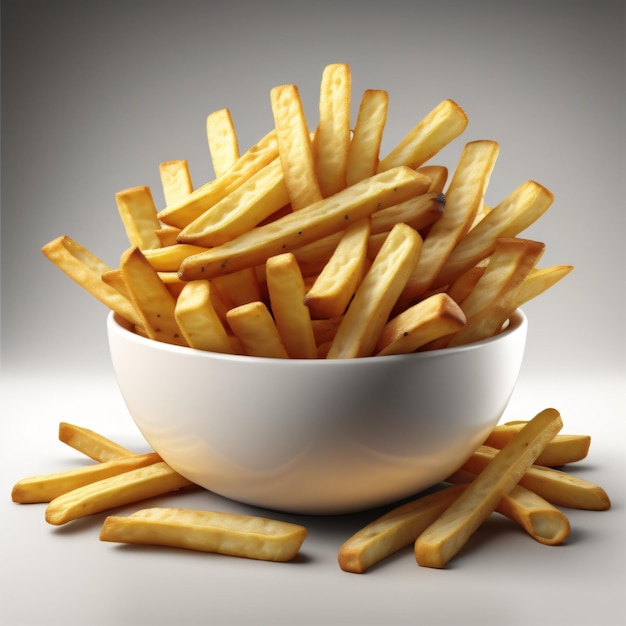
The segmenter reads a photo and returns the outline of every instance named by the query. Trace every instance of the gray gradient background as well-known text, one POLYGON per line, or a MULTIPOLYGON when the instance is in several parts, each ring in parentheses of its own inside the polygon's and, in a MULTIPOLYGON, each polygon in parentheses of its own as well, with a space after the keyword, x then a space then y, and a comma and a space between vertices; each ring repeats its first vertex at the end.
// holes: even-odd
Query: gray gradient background
POLYGON ((59 235, 68 234, 114 266, 127 244, 114 201, 116 191, 139 184, 149 184, 160 206, 158 163, 175 158, 188 158, 196 186, 213 177, 204 133, 206 114, 223 107, 231 108, 243 150, 263 135, 272 124, 268 92, 275 84, 298 83, 311 121, 315 121, 321 69, 329 62, 350 62, 356 110, 362 89, 383 88, 390 92, 390 115, 382 152, 389 150, 418 120, 444 98, 453 98, 466 109, 471 122, 464 136, 443 152, 440 161, 453 168, 464 141, 485 138, 499 140, 502 150, 486 198, 494 204, 526 179, 535 179, 556 193, 555 205, 527 234, 547 243, 542 265, 571 262, 577 269, 560 284, 526 308, 531 325, 517 406, 526 410, 547 400, 598 432, 601 457, 583 468, 616 496, 616 511, 592 518, 574 512, 576 546, 554 559, 514 559, 535 547, 502 534, 502 551, 486 549, 470 556, 465 569, 414 579, 414 564, 402 559, 370 578, 341 577, 335 592, 335 544, 355 522, 339 518, 335 525, 309 519, 313 560, 292 573, 227 559, 220 562, 219 578, 202 558, 171 556, 166 569, 159 555, 137 553, 130 570, 117 552, 100 548, 90 532, 45 533, 37 513, 3 505, 4 551, 11 556, 2 587, 14 616, 61 607, 58 623, 77 623, 93 609, 93 623, 107 624, 107 616, 126 614, 127 623, 177 623, 181 606, 200 611, 207 623, 233 623, 251 607, 274 614, 270 623, 314 623, 303 610, 337 615, 337 623, 384 623, 372 606, 390 607, 393 622, 454 625, 445 616, 461 614, 494 624, 544 623, 588 626, 584 615, 597 614, 597 626, 623 623, 620 581, 624 581, 620 472, 624 434, 623 406, 609 386, 624 373, 624 332, 625 12, 624 1, 532 0, 521 1, 447 0, 362 2, 335 0, 300 2, 157 0, 2 0, 2 189, 1 306, 3 375, 21 383, 7 398, 2 468, 5 482, 28 472, 66 461, 65 452, 50 447, 47 410, 102 426, 133 438, 111 378, 105 328, 106 310, 43 257, 39 247, 59 235), (527 591, 514 588, 519 579, 546 593, 532 602, 551 605, 551 614, 520 598, 527 591), (35 401, 27 402, 31 380, 52 374, 54 393, 38 388, 35 401), (31 459, 21 449, 30 429, 41 429, 35 442, 31 459), (573 590, 582 601, 581 618, 571 599, 557 597, 573 590), (35 572, 22 556, 25 552, 41 555, 35 572), (451 588, 453 593, 447 606, 436 607, 451 588), (81 598, 66 595, 73 582, 81 598), (230 602, 235 609, 230 621, 225 612, 230 602), (590 384, 571 387, 570 378, 590 384), (146 571, 146 583, 132 577, 146 571))
POLYGON ((324 64, 339 61, 352 64, 355 111, 363 88, 386 88, 390 94, 389 121, 384 139, 383 154, 443 98, 453 98, 468 112, 470 123, 466 133, 441 155, 439 161, 453 168, 463 142, 483 138, 498 140, 502 146, 486 199, 495 204, 525 179, 535 179, 557 195, 552 209, 526 235, 547 243, 542 265, 571 262, 577 269, 554 289, 526 307, 531 322, 525 373, 552 375, 572 369, 613 370, 624 365, 624 126, 624 1, 387 1, 376 4, 337 0, 309 2, 91 1, 14 0, 2 2, 2 368, 109 368, 102 306, 62 274, 38 250, 57 235, 68 234, 113 266, 127 245, 114 202, 114 192, 137 184, 149 184, 160 207, 163 202, 158 177, 158 163, 175 158, 188 158, 195 186, 213 177, 204 133, 206 114, 223 107, 231 108, 243 150, 263 135, 272 124, 268 90, 279 83, 294 82, 300 87, 311 124, 316 122, 319 81, 324 64))

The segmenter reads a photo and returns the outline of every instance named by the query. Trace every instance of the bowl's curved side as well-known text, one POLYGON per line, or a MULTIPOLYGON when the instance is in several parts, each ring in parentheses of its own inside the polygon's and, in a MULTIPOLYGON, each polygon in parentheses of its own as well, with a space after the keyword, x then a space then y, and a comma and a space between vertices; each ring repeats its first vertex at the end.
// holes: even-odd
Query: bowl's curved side
POLYGON ((254 505, 298 513, 329 514, 350 512, 378 506, 409 496, 440 481, 457 469, 483 440, 501 416, 511 396, 522 362, 528 321, 519 311, 507 331, 497 338, 459 349, 412 355, 336 361, 296 361, 215 355, 161 344, 137 336, 121 327, 111 315, 108 322, 111 355, 119 387, 130 413, 147 441, 174 469, 196 483, 223 496, 254 505))

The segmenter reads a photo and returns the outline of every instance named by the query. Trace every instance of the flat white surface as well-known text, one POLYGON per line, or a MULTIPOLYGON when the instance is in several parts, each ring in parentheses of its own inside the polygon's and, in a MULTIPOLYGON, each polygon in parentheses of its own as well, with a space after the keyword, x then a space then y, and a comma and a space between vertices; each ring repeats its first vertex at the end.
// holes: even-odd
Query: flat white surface
POLYGON ((268 563, 164 548, 120 546, 99 541, 98 535, 105 513, 55 528, 44 522, 45 505, 17 505, 10 501, 11 486, 22 477, 74 467, 86 462, 79 453, 57 441, 59 420, 90 427, 138 451, 147 449, 125 409, 111 375, 84 376, 54 372, 47 376, 5 375, 2 380, 1 491, 4 502, 0 508, 0 623, 6 626, 30 625, 109 626, 224 624, 342 624, 511 625, 616 626, 626 621, 623 598, 626 558, 624 539, 625 409, 623 379, 618 377, 536 380, 521 379, 504 419, 527 419, 546 406, 558 408, 564 417, 564 432, 583 432, 593 435, 589 457, 570 470, 603 486, 612 498, 612 509, 602 512, 567 510, 573 532, 564 546, 547 547, 533 541, 508 520, 494 514, 444 571, 418 567, 410 549, 403 550, 361 576, 340 571, 335 557, 343 540, 382 511, 335 517, 305 517, 284 515, 240 505, 200 490, 176 494, 121 509, 121 515, 146 505, 171 505, 267 515, 304 524, 310 531, 298 559, 290 563, 268 563))

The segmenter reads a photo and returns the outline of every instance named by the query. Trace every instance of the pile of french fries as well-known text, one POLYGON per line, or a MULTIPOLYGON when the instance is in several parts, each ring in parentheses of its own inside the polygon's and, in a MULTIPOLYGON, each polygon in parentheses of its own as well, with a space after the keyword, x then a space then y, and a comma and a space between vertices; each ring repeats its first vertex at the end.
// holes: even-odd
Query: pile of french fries
MULTIPOLYGON (((460 551, 479 526, 494 512, 513 520, 536 541, 546 545, 559 545, 570 536, 570 522, 560 507, 602 511, 611 507, 609 497, 600 486, 563 470, 563 466, 582 460, 587 456, 591 441, 589 436, 560 434, 562 420, 558 410, 546 409, 530 420, 498 425, 463 467, 436 488, 396 507, 374 520, 345 541, 338 550, 338 564, 345 572, 362 573, 392 554, 413 544, 416 561, 420 566, 442 568, 460 551)), ((301 525, 259 516, 161 506, 136 510, 128 515, 107 515, 107 511, 195 487, 190 482, 175 472, 155 452, 136 454, 92 430, 63 422, 59 425, 59 439, 96 462, 65 471, 31 477, 18 481, 13 487, 12 498, 15 503, 46 503, 45 518, 48 523, 58 526, 86 516, 106 513, 100 533, 101 541, 166 546, 268 561, 291 561, 297 556, 307 535, 307 528, 301 525)))
POLYGON ((339 63, 324 67, 319 93, 319 119, 314 126, 307 123, 297 85, 278 85, 269 92, 275 127, 240 155, 239 140, 228 108, 214 112, 207 117, 206 134, 215 177, 194 188, 186 159, 163 162, 159 168, 165 207, 158 210, 149 186, 138 186, 118 192, 115 200, 130 243, 114 269, 68 236, 62 236, 43 246, 42 251, 57 267, 133 326, 138 333, 155 340, 208 351, 274 358, 347 358, 406 353, 457 346, 496 335, 503 328, 514 310, 554 285, 573 269, 569 264, 538 268, 545 244, 519 236, 553 204, 553 193, 535 181, 524 182, 492 208, 484 200, 499 151, 498 142, 478 139, 463 144, 453 175, 436 160, 440 151, 463 133, 469 121, 465 112, 453 100, 444 100, 419 121, 384 158, 380 154, 388 109, 388 92, 370 88, 362 94, 356 119, 351 121, 351 72, 348 65, 339 63))

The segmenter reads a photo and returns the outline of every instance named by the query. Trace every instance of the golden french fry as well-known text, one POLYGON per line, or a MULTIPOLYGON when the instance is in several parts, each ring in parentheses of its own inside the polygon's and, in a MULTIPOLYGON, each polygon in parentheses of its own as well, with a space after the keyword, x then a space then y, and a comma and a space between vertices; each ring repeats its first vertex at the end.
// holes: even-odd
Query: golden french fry
POLYGON ((155 233, 158 238, 160 242, 160 247, 165 248, 174 245, 178 243, 178 236, 182 230, 180 228, 172 226, 162 225, 155 233))
POLYGON ((272 222, 243 234, 231 241, 184 260, 180 270, 181 279, 188 280, 199 278, 211 278, 245 268, 263 264, 271 256, 292 251, 316 240, 345 229, 350 222, 370 215, 376 211, 408 199, 424 192, 429 183, 429 179, 408 168, 402 167, 388 171, 356 184, 303 209, 288 214, 272 222))
POLYGON ((315 340, 318 346, 332 342, 332 341, 341 322, 342 317, 337 317, 335 318, 318 320, 312 319, 312 324, 315 340))
POLYGON ((456 346, 491 337, 499 331, 515 310, 517 288, 532 269, 543 253, 545 247, 543 243, 513 238, 506 238, 497 240, 496 247, 484 272, 469 295, 464 300, 461 305, 467 321, 465 326, 453 335, 448 341, 447 346, 456 346))
POLYGON ((514 304, 515 308, 519 308, 528 301, 536 297, 550 288, 567 275, 573 270, 573 265, 558 265, 544 268, 534 268, 526 277, 519 287, 515 296, 515 300, 514 304))
MULTIPOLYGON (((554 505, 577 509, 590 510, 608 510, 611 505, 610 498, 601 487, 589 481, 560 470, 533 464, 526 471, 520 479, 519 484, 536 493, 554 505)), ((477 474, 485 470, 498 453, 497 449, 487 446, 480 446, 477 450, 464 465, 462 469, 477 474)))
POLYGON ((419 172, 427 176, 431 179, 431 185, 428 191, 432 193, 442 194, 443 193, 448 177, 448 171, 447 167, 439 165, 426 165, 415 169, 419 172))
POLYGON ((277 329, 290 358, 316 358, 316 344, 309 310, 304 301, 305 295, 305 287, 303 278, 296 260, 292 253, 286 253, 269 258, 266 264, 266 278, 271 308, 277 329))
POLYGON ((468 270, 462 274, 445 289, 446 293, 456 302, 461 305, 473 290, 484 273, 486 268, 486 264, 485 266, 476 266, 468 270))
POLYGON ((206 127, 208 144, 216 179, 226 172, 229 168, 233 166, 240 157, 238 139, 230 111, 227 109, 221 109, 208 115, 206 123, 206 127))
POLYGON ((240 305, 262 300, 261 293, 261 287, 258 275, 254 268, 249 267, 238 271, 211 279, 212 284, 216 286, 219 292, 226 300, 231 305, 227 308, 232 308, 240 305))
POLYGON ((168 225, 183 228, 232 192, 257 172, 279 156, 275 130, 272 130, 256 144, 252 146, 221 176, 201 186, 188 195, 179 199, 158 213, 158 219, 168 225))
POLYGON ((160 241, 155 232, 160 228, 160 223, 157 217, 157 211, 150 188, 146 186, 136 186, 117 193, 116 198, 117 207, 130 244, 143 250, 152 249, 160 247, 160 241))
POLYGON ((127 456, 112 460, 64 471, 40 475, 26 478, 17 482, 12 489, 12 500, 17 503, 39 503, 48 502, 73 490, 95 482, 161 461, 160 456, 153 452, 148 454, 127 456))
POLYGON ((429 226, 442 217, 445 205, 445 197, 438 193, 428 192, 400 203, 375 212, 372 216, 371 223, 371 234, 377 234, 390 231, 396 223, 403 222, 418 231, 429 226))
POLYGON ((319 111, 319 122, 316 133, 314 154, 316 171, 319 188, 323 197, 330 196, 346 187, 348 158, 351 140, 350 110, 351 102, 351 75, 350 68, 346 63, 328 64, 324 69, 320 88, 319 111))
POLYGON ((141 324, 142 321, 132 302, 119 291, 102 281, 102 275, 113 269, 71 238, 67 236, 60 236, 42 247, 43 254, 70 278, 106 306, 128 321, 135 324, 141 324))
MULTIPOLYGON (((502 496, 496 507, 495 511, 514 521, 526 531, 528 535, 540 543, 547 545, 559 545, 569 537, 571 527, 567 516, 561 511, 542 497, 518 484, 509 493, 502 496)), ((475 479, 474 474, 460 470, 447 479, 447 482, 457 483, 468 483, 475 479)))
POLYGON ((353 573, 362 573, 385 558, 407 546, 411 545, 422 532, 444 512, 465 489, 465 484, 447 487, 429 494, 414 499, 391 510, 359 530, 341 545, 338 554, 338 562, 342 570, 353 573))
POLYGON ((401 165, 417 168, 421 166, 464 131, 468 123, 468 117, 461 107, 452 100, 448 99, 443 101, 424 117, 379 164, 378 171, 385 171, 401 165))
POLYGON ((120 542, 134 544, 159 545, 221 554, 245 558, 284 562, 292 560, 298 553, 307 533, 306 528, 296 524, 265 518, 240 514, 172 508, 153 508, 138 511, 127 517, 108 515, 99 534, 102 541, 120 542))
POLYGON ((349 149, 346 176, 347 185, 351 185, 374 175, 378 170, 380 151, 384 129, 386 124, 388 108, 388 92, 383 90, 376 90, 370 89, 363 93, 349 149))
POLYGON ((132 470, 77 488, 54 499, 48 504, 45 514, 46 521, 53 525, 61 525, 73 520, 168 493, 193 484, 177 473, 164 462, 160 461, 141 468, 132 470))
POLYGON ((297 85, 288 84, 275 87, 270 91, 271 106, 275 123, 278 142, 278 150, 285 183, 293 210, 296 211, 315 203, 322 199, 322 195, 317 178, 313 151, 311 139, 297 85))
POLYGON ((207 248, 202 246, 184 243, 176 243, 171 245, 151 250, 144 250, 143 253, 150 264, 157 272, 177 272, 183 260, 188 257, 205 251, 207 248))
POLYGON ((232 337, 229 336, 215 308, 211 292, 213 288, 209 281, 203 280, 187 282, 177 298, 174 315, 180 329, 188 345, 195 349, 224 353, 232 353, 237 351, 237 347, 232 337))
POLYGON ((133 303, 141 318, 141 322, 147 334, 151 339, 181 346, 187 345, 183 335, 176 321, 174 313, 175 307, 175 298, 139 249, 135 247, 128 250, 122 255, 120 266, 121 273, 127 288, 130 292, 133 303))
POLYGON ((533 181, 527 181, 515 190, 504 200, 486 214, 454 247, 433 283, 435 287, 449 284, 460 275, 493 252, 498 238, 515 237, 543 215, 553 203, 554 195, 544 187, 533 181))
POLYGON ((455 502, 417 538, 414 547, 416 559, 419 565, 437 568, 442 568, 458 553, 478 527, 495 509, 503 495, 509 493, 532 464, 543 448, 558 432, 562 427, 562 420, 557 410, 546 409, 535 416, 493 459, 484 469, 467 487, 455 502))
POLYGON ((227 314, 227 321, 232 331, 241 344, 244 353, 249 356, 275 358, 288 358, 288 353, 270 312, 265 304, 261 302, 252 302, 231 309, 227 314))
POLYGON ((459 306, 445 292, 431 296, 407 309, 389 321, 382 330, 376 348, 376 355, 381 356, 393 354, 404 354, 416 351, 420 347, 438 338, 457 331, 466 323, 465 315, 459 306))
POLYGON ((457 243, 469 228, 482 202, 499 150, 499 145, 493 141, 481 140, 467 143, 464 147, 446 194, 446 204, 443 216, 433 224, 425 238, 420 260, 408 282, 401 301, 407 305, 411 304, 429 289, 457 243))
POLYGON ((352 224, 344 231, 338 244, 330 258, 304 297, 304 302, 310 311, 311 317, 319 319, 328 318, 334 318, 343 315, 363 276, 366 265, 366 255, 370 232, 370 219, 366 217, 352 224))
POLYGON ((65 422, 60 422, 59 427, 58 436, 60 441, 84 454, 93 460, 103 462, 125 457, 134 456, 134 452, 92 430, 65 422))
MULTIPOLYGON (((535 464, 551 467, 557 467, 580 461, 586 457, 590 447, 591 437, 587 435, 565 434, 558 434, 553 440, 549 442, 535 462, 535 464)), ((484 445, 500 449, 525 425, 524 421, 496 425, 485 441, 484 445)))
POLYGON ((374 352, 381 332, 386 324, 389 315, 418 260, 422 244, 422 240, 417 231, 402 223, 398 223, 393 227, 381 249, 359 286, 341 322, 326 358, 345 358, 371 356, 374 352))
POLYGON ((182 159, 163 162, 159 164, 159 174, 165 202, 165 206, 170 206, 183 199, 193 192, 193 188, 187 160, 182 159))
POLYGON ((210 209, 182 229, 178 238, 180 242, 210 247, 216 246, 231 240, 255 227, 268 217, 289 203, 289 199, 280 160, 277 158, 252 176, 231 193, 217 203, 210 209))

